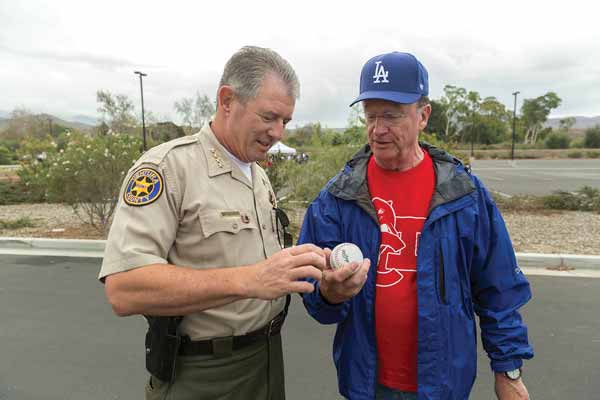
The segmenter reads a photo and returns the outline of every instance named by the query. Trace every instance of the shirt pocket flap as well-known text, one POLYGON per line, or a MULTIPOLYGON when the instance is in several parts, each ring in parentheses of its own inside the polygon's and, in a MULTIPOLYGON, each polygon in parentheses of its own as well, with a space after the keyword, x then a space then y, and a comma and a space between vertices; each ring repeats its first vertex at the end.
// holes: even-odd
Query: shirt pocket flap
POLYGON ((199 214, 199 221, 205 238, 207 238, 218 232, 224 232, 232 234, 235 234, 245 229, 257 229, 255 218, 251 212, 247 210, 207 210, 199 214))

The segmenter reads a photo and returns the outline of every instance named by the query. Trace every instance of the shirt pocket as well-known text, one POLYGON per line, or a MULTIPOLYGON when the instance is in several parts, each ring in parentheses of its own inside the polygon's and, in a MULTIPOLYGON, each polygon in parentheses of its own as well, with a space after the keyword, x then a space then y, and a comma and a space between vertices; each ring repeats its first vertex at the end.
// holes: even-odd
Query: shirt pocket
POLYGON ((207 210, 199 213, 198 218, 204 238, 207 239, 213 236, 221 233, 227 235, 234 235, 247 230, 254 230, 258 229, 257 222, 253 214, 248 210, 227 210, 221 209, 219 210, 207 210))

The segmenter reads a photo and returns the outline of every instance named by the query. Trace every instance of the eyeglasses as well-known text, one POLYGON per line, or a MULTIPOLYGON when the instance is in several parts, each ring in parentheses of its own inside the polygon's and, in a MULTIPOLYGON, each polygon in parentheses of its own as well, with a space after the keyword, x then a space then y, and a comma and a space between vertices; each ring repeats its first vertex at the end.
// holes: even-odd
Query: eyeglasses
POLYGON ((403 113, 395 113, 385 112, 382 114, 368 114, 370 113, 365 114, 365 119, 368 126, 374 126, 378 119, 382 125, 387 127, 399 125, 401 121, 407 117, 407 115, 403 113))
POLYGON ((289 219, 286 213, 280 208, 274 207, 273 209, 275 213, 276 230, 279 244, 284 248, 291 247, 293 243, 293 238, 291 234, 287 230, 289 223, 289 219))

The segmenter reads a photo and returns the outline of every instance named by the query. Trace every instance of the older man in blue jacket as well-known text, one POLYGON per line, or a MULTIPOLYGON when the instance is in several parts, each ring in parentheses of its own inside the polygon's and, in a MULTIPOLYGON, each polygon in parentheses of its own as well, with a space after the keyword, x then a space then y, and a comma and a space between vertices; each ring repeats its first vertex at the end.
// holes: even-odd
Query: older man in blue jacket
POLYGON ((531 298, 529 283, 518 266, 510 239, 501 215, 483 184, 458 160, 442 150, 418 141, 418 134, 426 126, 431 110, 428 98, 428 75, 424 66, 411 54, 394 52, 374 57, 365 64, 361 73, 360 94, 354 103, 363 102, 368 142, 326 186, 308 208, 298 242, 332 248, 343 241, 359 245, 366 258, 362 263, 354 263, 337 270, 325 270, 313 293, 303 295, 304 305, 312 317, 324 324, 337 324, 333 353, 340 393, 350 399, 416 399, 421 400, 468 399, 476 375, 476 336, 475 313, 479 316, 483 345, 489 356, 495 376, 495 391, 499 400, 528 399, 528 393, 521 377, 523 360, 534 356, 518 309, 531 298))

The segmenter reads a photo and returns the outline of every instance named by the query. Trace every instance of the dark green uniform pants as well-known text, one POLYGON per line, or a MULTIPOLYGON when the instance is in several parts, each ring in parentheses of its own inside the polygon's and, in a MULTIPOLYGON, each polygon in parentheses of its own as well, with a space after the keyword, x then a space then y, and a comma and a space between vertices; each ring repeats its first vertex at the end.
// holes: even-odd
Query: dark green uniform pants
POLYGON ((277 334, 271 338, 219 357, 202 355, 196 356, 178 356, 175 382, 171 385, 152 376, 146 387, 146 400, 285 400, 283 358, 281 336, 277 334))

